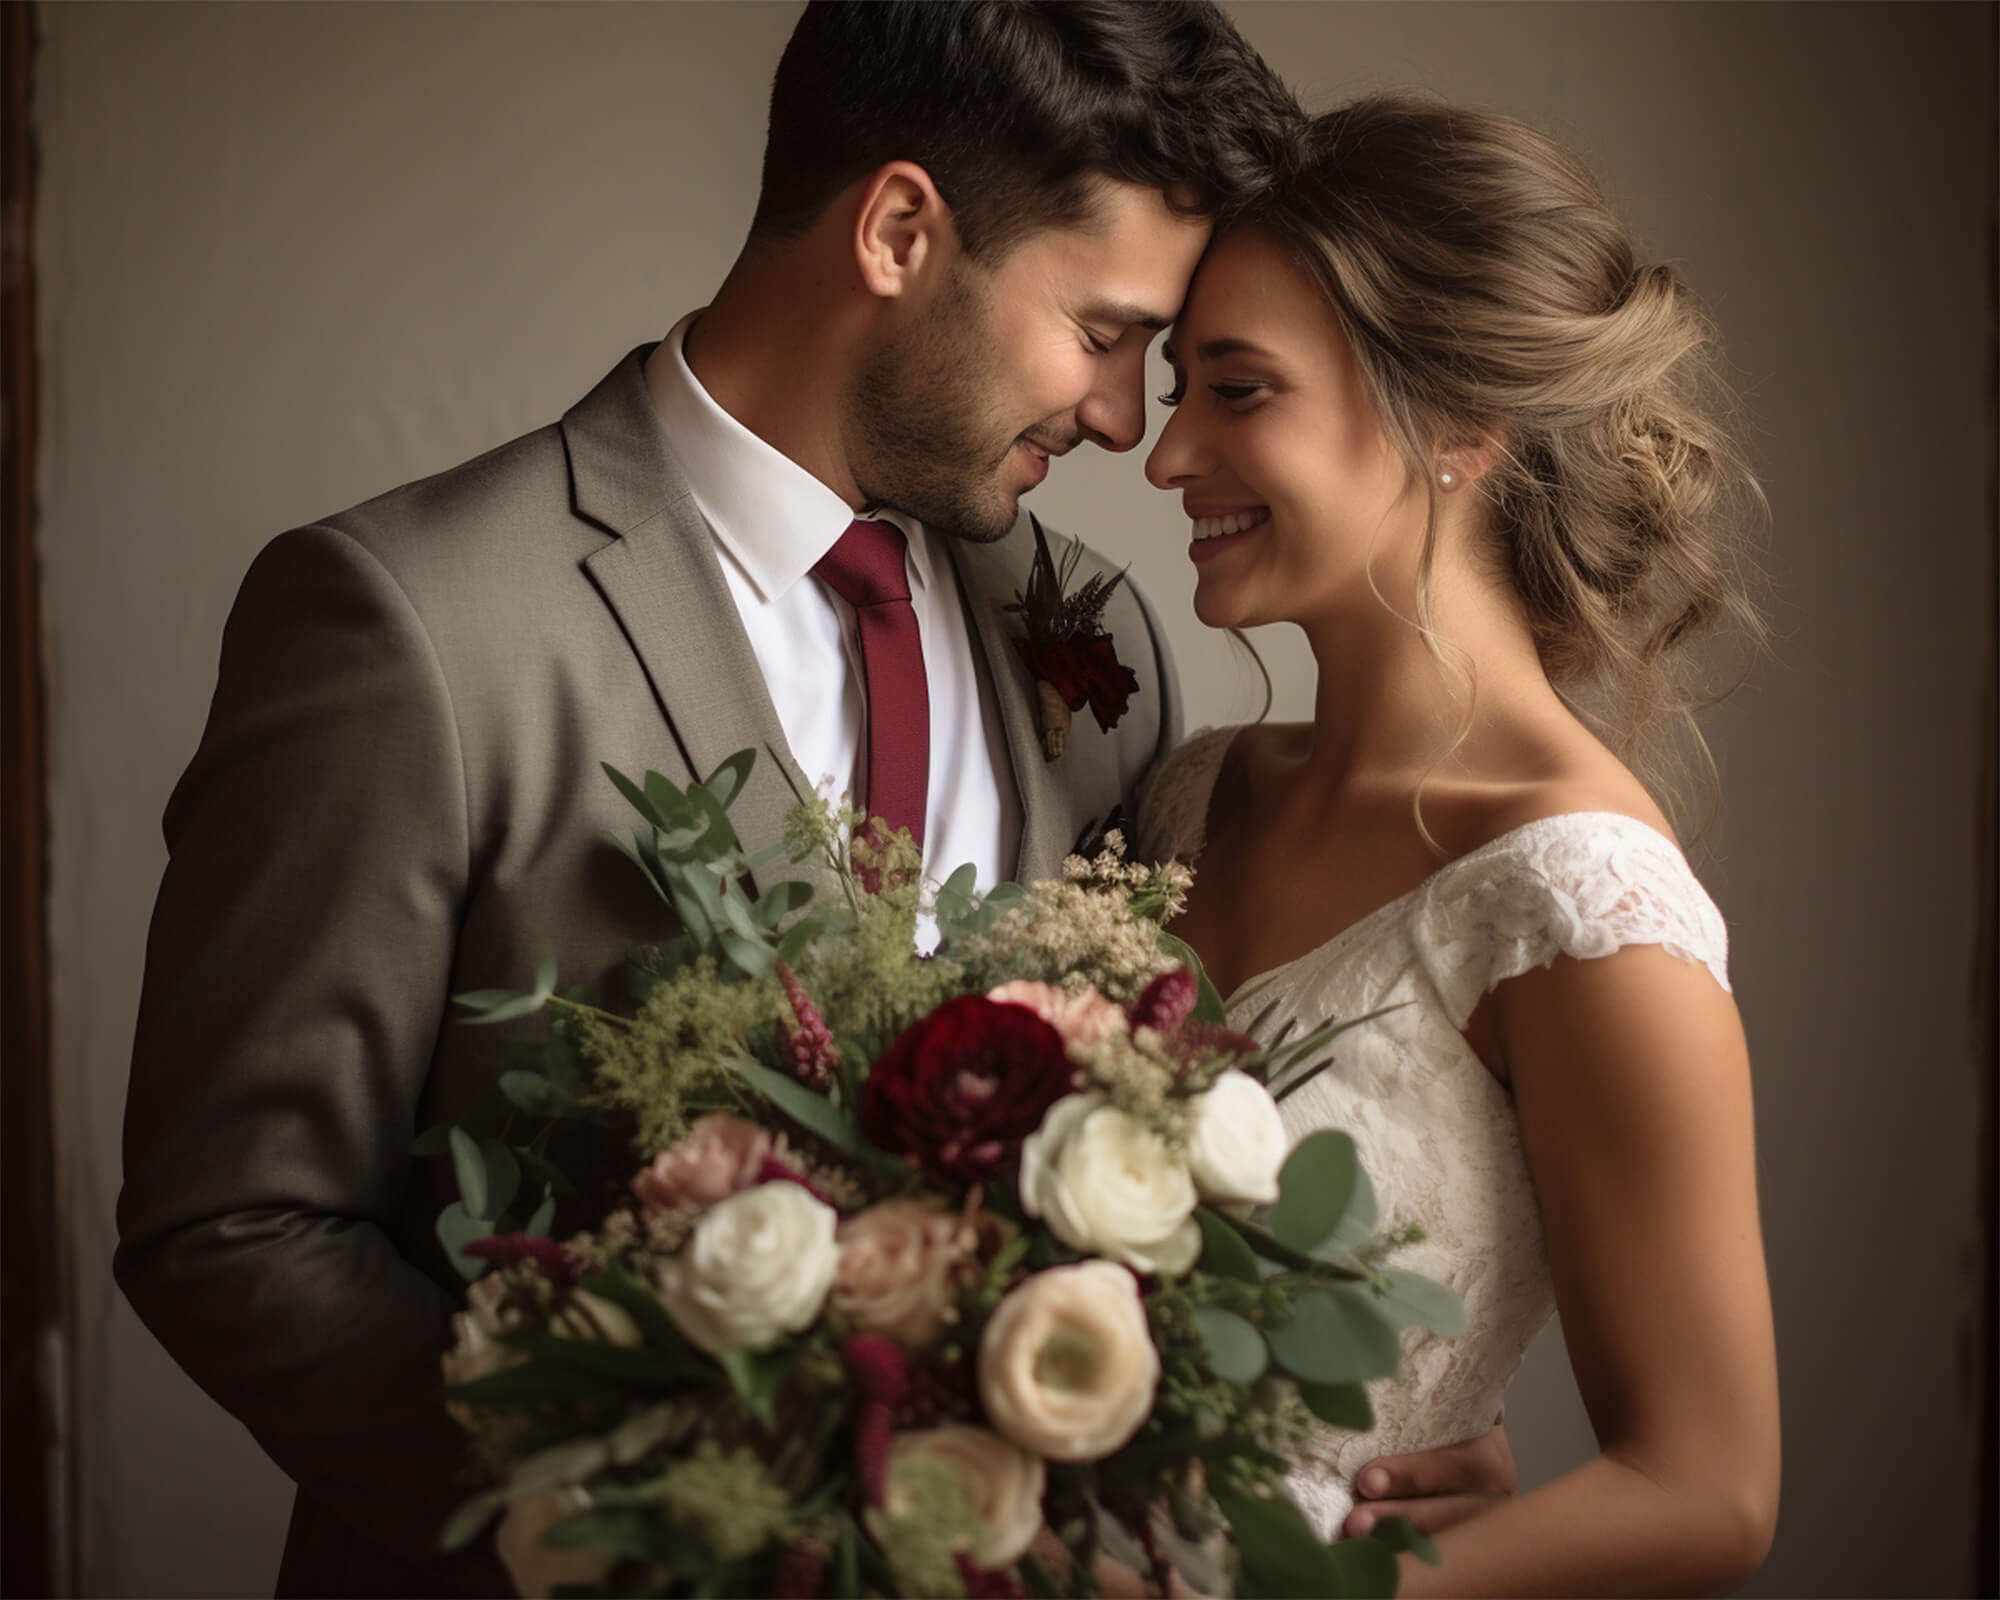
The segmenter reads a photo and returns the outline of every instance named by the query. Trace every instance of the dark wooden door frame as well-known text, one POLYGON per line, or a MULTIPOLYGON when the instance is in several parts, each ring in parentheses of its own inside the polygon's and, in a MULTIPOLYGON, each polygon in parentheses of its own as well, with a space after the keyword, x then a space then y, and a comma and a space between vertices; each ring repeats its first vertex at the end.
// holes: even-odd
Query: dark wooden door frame
POLYGON ((68 1583, 69 1449, 64 1435, 72 1329, 57 1163, 57 1132, 51 1060, 47 922, 47 822, 37 550, 38 359, 33 234, 36 170, 32 99, 38 22, 31 0, 0 0, 0 70, 4 70, 4 112, 0 114, 0 167, 4 167, 4 197, 0 197, 0 257, 4 257, 4 287, 0 287, 0 406, 4 406, 0 540, 4 545, 4 688, 0 688, 0 834, 4 835, 0 901, 0 1239, 0 1402, 6 1420, 0 1438, 0 1594, 47 1597, 68 1583))

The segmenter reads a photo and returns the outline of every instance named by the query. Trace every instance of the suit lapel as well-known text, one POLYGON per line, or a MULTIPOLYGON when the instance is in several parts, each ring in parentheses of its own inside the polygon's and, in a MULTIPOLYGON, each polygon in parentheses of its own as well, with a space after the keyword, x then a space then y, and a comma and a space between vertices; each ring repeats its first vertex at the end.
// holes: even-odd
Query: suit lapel
POLYGON ((1014 875, 1020 881, 1055 874, 1068 844, 1068 808, 1053 765, 1045 760, 1041 746, 1035 686, 1014 645, 1012 628, 1004 609, 1023 585, 1033 547, 1025 513, 1004 539, 984 544, 956 537, 945 539, 998 701, 1024 823, 1014 875))
POLYGON ((649 346, 633 352, 564 418, 561 427, 569 459, 575 510, 616 537, 584 560, 585 567, 639 658, 689 772, 704 780, 730 755, 748 746, 758 753, 751 779, 729 809, 737 834, 749 854, 778 841, 794 797, 770 752, 793 764, 786 739, 714 548, 713 538, 669 452, 644 383, 643 367, 649 346))

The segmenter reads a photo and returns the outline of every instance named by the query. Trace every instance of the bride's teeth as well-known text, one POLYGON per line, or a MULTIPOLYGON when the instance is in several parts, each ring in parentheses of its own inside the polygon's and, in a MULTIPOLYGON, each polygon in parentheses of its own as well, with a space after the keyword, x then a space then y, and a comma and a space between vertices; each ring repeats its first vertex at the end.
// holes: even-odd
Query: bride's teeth
POLYGON ((1259 525, 1264 519, 1263 511, 1259 508, 1248 511, 1194 519, 1192 526, 1194 540, 1201 541, 1242 532, 1259 525))

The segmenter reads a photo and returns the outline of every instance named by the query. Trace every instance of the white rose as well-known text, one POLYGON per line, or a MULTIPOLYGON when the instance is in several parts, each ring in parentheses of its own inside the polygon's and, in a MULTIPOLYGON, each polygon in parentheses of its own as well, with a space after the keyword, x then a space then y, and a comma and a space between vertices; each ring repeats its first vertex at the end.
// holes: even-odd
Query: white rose
POLYGON ((1058 1099, 1023 1146, 1019 1185, 1023 1208, 1032 1216, 1044 1218, 1053 1232, 1071 1246, 1123 1262, 1141 1272, 1178 1276, 1192 1267, 1200 1252, 1200 1231, 1192 1216, 1197 1196, 1186 1164, 1156 1132, 1108 1103, 1101 1093, 1078 1093, 1058 1099))
POLYGON ((1191 1101, 1188 1148, 1188 1167, 1202 1199, 1213 1204, 1269 1204, 1279 1197, 1279 1174, 1287 1154, 1287 1137, 1276 1102, 1265 1087, 1243 1071, 1230 1069, 1221 1073, 1211 1088, 1191 1101))
POLYGON ((661 1300, 679 1328, 700 1347, 717 1356, 738 1348, 763 1349, 787 1332, 801 1332, 818 1318, 839 1261, 835 1238, 838 1214, 798 1184, 775 1180, 726 1198, 704 1213, 683 1252, 659 1267, 657 1287, 661 1300))
POLYGON ((867 1513, 872 1524, 910 1515, 909 1498, 899 1484, 899 1470, 921 1462, 941 1466, 950 1472, 960 1488, 974 1521, 973 1539, 966 1553, 977 1567, 990 1572, 1007 1568, 1025 1554, 1042 1527, 1046 1469, 1044 1461, 989 1429, 965 1425, 952 1425, 895 1435, 887 1469, 883 1507, 867 1513))
POLYGON ((562 1487, 512 1499, 495 1535, 495 1549, 522 1600, 547 1600, 558 1585, 595 1585, 603 1580, 613 1564, 611 1556, 596 1550, 550 1547, 541 1541, 551 1527, 591 1507, 589 1498, 578 1489, 562 1487))
POLYGON ((1129 1442, 1151 1411, 1161 1368, 1135 1278, 1125 1268, 1100 1259, 1051 1269, 1030 1276, 1000 1301, 983 1330, 978 1353, 978 1378, 981 1402, 994 1427, 1019 1446, 1051 1459, 1074 1462, 1100 1460, 1129 1442))

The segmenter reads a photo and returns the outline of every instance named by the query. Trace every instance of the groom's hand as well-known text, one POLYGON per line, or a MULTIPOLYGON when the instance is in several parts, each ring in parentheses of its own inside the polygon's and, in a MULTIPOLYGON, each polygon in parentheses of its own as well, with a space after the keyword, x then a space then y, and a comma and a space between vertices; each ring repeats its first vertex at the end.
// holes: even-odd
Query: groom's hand
POLYGON ((1356 1481, 1357 1503, 1342 1528, 1345 1536, 1356 1537, 1369 1533, 1384 1517, 1405 1516, 1421 1531, 1431 1534, 1469 1519, 1518 1490, 1518 1473, 1500 1416, 1491 1431, 1475 1439, 1414 1454, 1379 1457, 1363 1468, 1356 1481))

